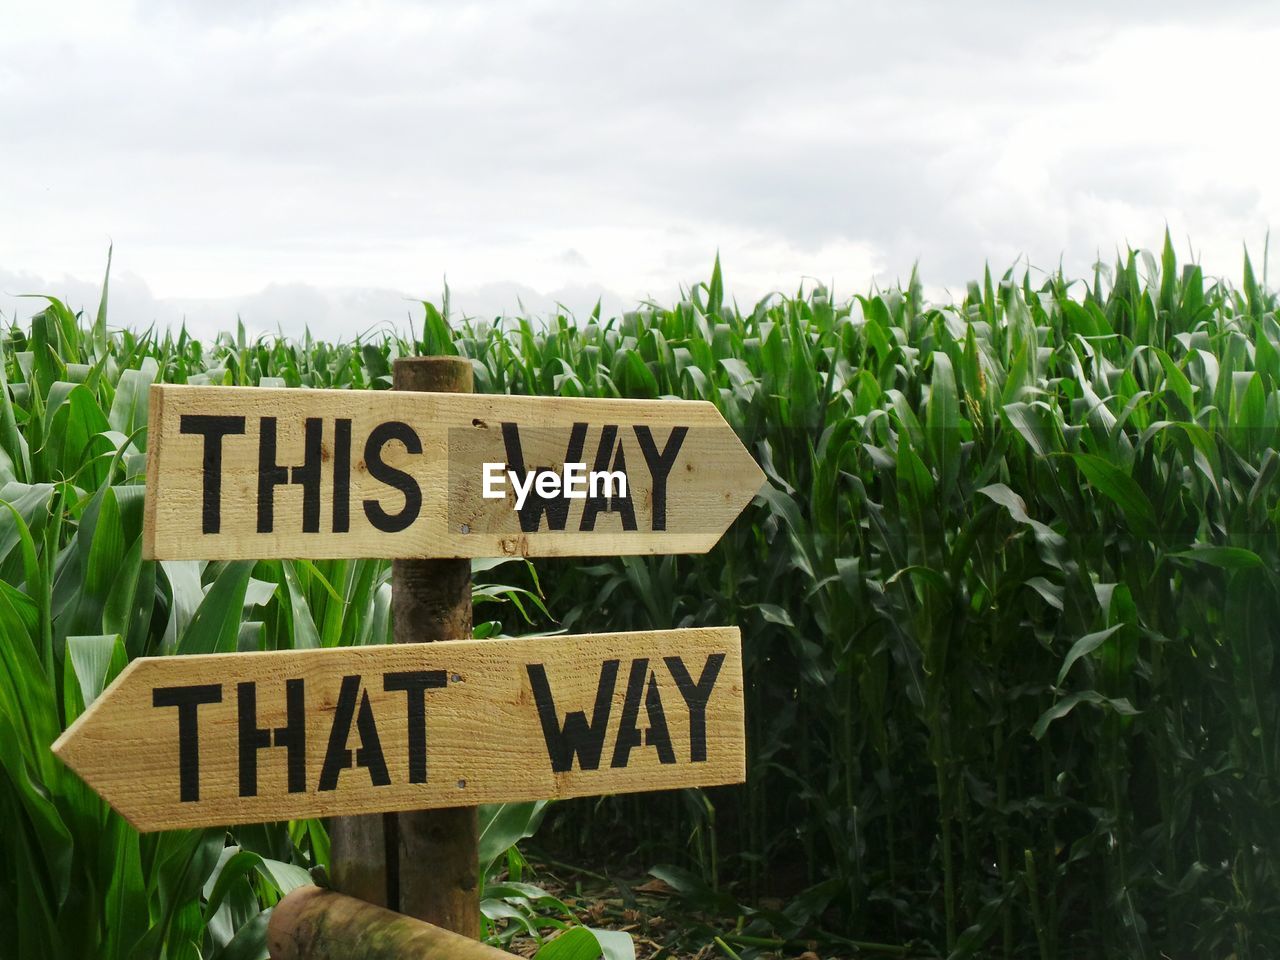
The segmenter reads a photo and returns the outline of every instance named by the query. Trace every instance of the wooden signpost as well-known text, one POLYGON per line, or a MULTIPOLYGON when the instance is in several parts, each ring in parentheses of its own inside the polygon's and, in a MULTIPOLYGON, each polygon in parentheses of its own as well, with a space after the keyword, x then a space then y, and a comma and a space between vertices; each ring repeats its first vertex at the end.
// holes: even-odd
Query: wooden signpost
POLYGON ((736 783, 745 777, 742 660, 737 628, 471 641, 470 558, 695 553, 707 551, 762 486, 764 475, 711 403, 471 395, 471 364, 462 358, 397 359, 392 392, 155 385, 151 388, 143 552, 147 559, 391 558, 395 645, 143 659, 132 662, 52 747, 57 754, 140 831, 328 816, 333 839, 331 874, 339 890, 475 937, 478 929, 475 804, 736 783))
POLYGON ((151 391, 144 556, 159 559, 570 556, 706 552, 760 489, 764 476, 712 404, 699 401, 655 401, 429 394, 401 391, 304 390, 156 385, 151 391))
POLYGON ((132 662, 54 745, 54 752, 139 830, 146 831, 348 814, 640 791, 740 782, 744 774, 743 693, 738 629, 718 628, 529 639, 484 640, 140 659, 132 662))

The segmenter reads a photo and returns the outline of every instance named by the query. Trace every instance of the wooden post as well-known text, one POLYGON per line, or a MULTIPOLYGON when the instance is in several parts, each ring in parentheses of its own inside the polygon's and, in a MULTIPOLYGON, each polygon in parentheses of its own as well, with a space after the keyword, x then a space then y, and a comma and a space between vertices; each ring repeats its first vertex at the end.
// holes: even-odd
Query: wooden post
MULTIPOLYGON (((480 934, 477 810, 473 806, 406 813, 336 818, 331 823, 332 850, 331 873, 334 889, 476 939, 480 934)), ((393 560, 392 569, 393 634, 395 643, 413 643, 468 638, 472 630, 471 567, 467 559, 393 560)), ((431 392, 472 393, 473 373, 469 359, 455 357, 397 358, 392 369, 394 389, 431 392)))
POLYGON ((510 960, 512 955, 422 921, 413 919, 341 894, 311 886, 296 889, 275 906, 268 926, 267 941, 271 960, 510 960))

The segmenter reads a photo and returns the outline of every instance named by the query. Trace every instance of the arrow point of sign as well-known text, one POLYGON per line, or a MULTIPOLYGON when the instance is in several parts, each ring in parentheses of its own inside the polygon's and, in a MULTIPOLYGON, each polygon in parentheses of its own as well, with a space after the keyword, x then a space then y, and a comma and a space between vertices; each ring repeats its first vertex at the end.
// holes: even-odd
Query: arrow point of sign
POLYGON ((737 517, 749 506, 767 482, 767 476, 726 422, 725 427, 734 436, 736 449, 722 466, 727 480, 724 498, 725 511, 723 522, 714 532, 701 552, 707 552, 721 539, 737 517))
POLYGON ((69 739, 71 728, 67 729, 54 742, 51 747, 51 752, 68 767, 74 770, 68 747, 69 739))
POLYGON ((80 735, 85 726, 85 719, 89 713, 87 709, 57 738, 51 746, 51 752, 65 765, 84 779, 81 767, 81 753, 77 748, 80 743, 80 735))
POLYGON ((78 719, 74 724, 65 731, 52 745, 51 750, 58 760, 83 781, 91 786, 92 766, 91 758, 84 748, 86 745, 80 735, 84 729, 78 719))
POLYGON ((111 713, 110 704, 113 698, 139 669, 144 661, 133 661, 127 665, 98 696, 52 744, 50 750, 64 765, 112 806, 131 826, 141 831, 148 829, 147 825, 116 804, 111 796, 110 783, 104 791, 102 774, 106 763, 108 770, 111 762, 103 757, 104 746, 92 733, 96 726, 111 713))

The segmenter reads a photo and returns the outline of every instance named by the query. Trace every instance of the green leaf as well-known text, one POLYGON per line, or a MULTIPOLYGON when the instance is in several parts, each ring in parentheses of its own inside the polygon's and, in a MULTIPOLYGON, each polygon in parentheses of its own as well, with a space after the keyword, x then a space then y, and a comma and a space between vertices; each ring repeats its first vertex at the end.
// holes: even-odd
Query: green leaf
POLYGON ((293 627, 291 646, 295 649, 314 649, 321 647, 321 641, 304 592, 299 582, 293 563, 284 559, 281 563, 283 576, 289 600, 293 627))
POLYGON ((167 561, 159 561, 160 567, 169 586, 170 602, 170 614, 164 634, 164 649, 167 653, 175 650, 179 638, 185 631, 196 611, 204 599, 201 577, 202 563, 195 561, 167 561))
POLYGON ((478 846, 480 873, 482 877, 487 876, 493 865, 507 850, 521 840, 531 836, 536 832, 550 801, 533 801, 482 805, 480 812, 480 820, 478 846))
POLYGON ((107 313, 109 282, 113 248, 113 244, 109 244, 107 262, 104 275, 98 308, 95 316, 91 338, 95 356, 104 357, 108 355, 109 343, 107 329, 107 313))
POLYGON ((118 815, 109 814, 105 831, 106 849, 114 853, 110 863, 110 878, 105 890, 105 911, 107 938, 105 955, 126 959, 144 934, 150 919, 147 904, 147 892, 142 869, 139 834, 118 815))
MULTIPOLYGON (((604 948, 595 932, 585 927, 572 927, 542 945, 534 956, 534 960, 598 960, 604 955, 604 948)), ((605 958, 607 960, 614 960, 615 954, 605 958)))
POLYGON ((153 597, 139 598, 139 586, 145 586, 141 560, 142 538, 138 536, 126 553, 117 572, 115 582, 108 594, 102 612, 102 628, 108 632, 126 634, 135 623, 135 607, 140 600, 144 600, 150 609, 153 597))
POLYGON ((1007 403, 1002 409, 1009 422, 1028 444, 1038 457, 1046 457, 1060 449, 1054 428, 1054 419, 1052 414, 1044 408, 1043 404, 1030 404, 1022 402, 1007 403))
POLYGON ((590 932, 595 938, 602 956, 604 960, 635 960, 635 949, 634 942, 630 934, 622 931, 588 928, 590 932))
POLYGON ((270 960, 266 937, 270 918, 271 910, 267 909, 258 914, 238 929, 234 937, 222 950, 215 953, 209 960, 270 960))
POLYGON ((202 887, 205 900, 204 914, 207 922, 220 910, 228 894, 235 885, 246 881, 262 861, 262 857, 256 852, 227 846, 221 853, 218 865, 202 887))
POLYGON ((38 484, 10 483, 0 489, 0 500, 12 507, 12 511, 0 509, 0 561, 4 560, 12 549, 23 541, 22 525, 26 527, 28 535, 42 530, 49 513, 49 505, 54 493, 54 485, 45 483, 38 484))
POLYGON ((17 417, 6 372, 9 353, 4 340, 0 337, 0 447, 16 476, 16 480, 27 481, 31 480, 31 466, 27 441, 17 427, 17 417))
POLYGON ((981 488, 976 492, 1004 507, 1014 520, 1030 528, 1036 540, 1038 550, 1043 560, 1059 569, 1063 569, 1067 545, 1067 539, 1043 522, 1034 519, 1028 513, 1024 500, 1004 483, 996 483, 981 488))
POLYGON ((311 875, 305 868, 289 863, 269 858, 261 858, 256 866, 257 872, 267 880, 279 896, 283 897, 302 886, 307 886, 313 883, 311 875))
MULTIPOLYGON (((54 903, 61 904, 67 896, 71 884, 74 844, 71 833, 44 784, 35 778, 37 765, 29 755, 24 755, 20 745, 24 737, 18 731, 12 713, 0 708, 0 769, 4 770, 14 790, 24 818, 22 822, 10 826, 30 831, 38 849, 43 871, 47 872, 51 882, 50 894, 54 903)), ((28 882, 37 882, 36 876, 28 874, 28 882)), ((26 709, 39 709, 38 705, 31 703, 26 709)), ((50 740, 41 745, 46 752, 50 740)))
POLYGON ((179 641, 175 652, 181 655, 222 652, 233 652, 237 649, 241 616, 246 590, 254 565, 254 561, 232 561, 225 565, 204 597, 179 641))
MULTIPOLYGON (((78 481, 81 468, 88 464, 94 449, 110 449, 108 440, 94 440, 111 428, 91 391, 82 384, 59 382, 52 385, 45 413, 46 443, 39 453, 48 479, 78 481)), ((101 469, 92 472, 86 485, 94 487, 106 476, 101 469)))
POLYGON ((124 555, 124 535, 119 506, 114 490, 108 487, 102 491, 100 502, 93 527, 84 573, 84 589, 95 602, 95 609, 103 609, 122 566, 124 555))
POLYGON ((158 366, 154 358, 146 357, 139 368, 122 371, 107 419, 111 429, 128 436, 148 425, 149 395, 151 385, 158 377, 158 366))
POLYGON ((945 352, 935 351, 932 355, 932 378, 926 408, 925 426, 930 450, 942 484, 947 488, 952 484, 958 472, 961 442, 960 429, 960 408, 953 367, 950 357, 945 352))
POLYGON ((1099 455, 1077 453, 1070 455, 1089 482, 1118 506, 1135 533, 1145 538, 1154 539, 1158 536, 1154 508, 1142 489, 1132 477, 1114 464, 1099 455))
POLYGON ((1196 411, 1191 383, 1183 372, 1163 350, 1155 351, 1165 372, 1165 382, 1168 387, 1182 404, 1185 410, 1183 416, 1193 415, 1196 411))
POLYGON ((1237 569, 1260 568, 1264 566, 1262 558, 1256 553, 1245 548, 1196 544, 1192 549, 1171 554, 1171 556, 1190 559, 1225 569, 1237 569))
POLYGON ((123 669, 126 663, 126 656, 122 639, 117 633, 104 635, 70 636, 66 637, 66 648, 85 708, 91 705, 103 691, 108 683, 123 669))
POLYGON ((1069 650, 1058 673, 1056 682, 1058 686, 1062 685, 1071 667, 1076 661, 1092 652, 1100 646, 1111 636, 1122 627, 1121 623, 1104 630, 1086 635, 1078 639, 1069 650))
POLYGON ((707 313, 718 315, 723 305, 724 288, 719 254, 717 250, 710 282, 708 286, 708 296, 707 313))
POLYGON ((1067 716, 1081 703, 1093 704, 1106 709, 1110 709, 1123 716, 1133 716, 1139 713, 1126 698, 1108 698, 1093 689, 1073 693, 1061 699, 1041 715, 1032 728, 1032 734, 1035 739, 1042 739, 1051 724, 1067 716))

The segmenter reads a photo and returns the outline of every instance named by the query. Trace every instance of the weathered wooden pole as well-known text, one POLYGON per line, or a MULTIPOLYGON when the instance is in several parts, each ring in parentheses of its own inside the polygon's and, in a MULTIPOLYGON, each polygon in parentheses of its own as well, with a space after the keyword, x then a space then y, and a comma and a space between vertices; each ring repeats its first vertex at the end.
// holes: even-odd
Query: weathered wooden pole
MULTIPOLYGON (((474 939, 480 934, 477 810, 474 806, 405 813, 336 818, 331 823, 332 850, 331 875, 336 890, 429 922, 474 939)), ((400 559, 392 562, 393 635, 395 643, 416 643, 468 638, 472 630, 471 567, 467 559, 400 559)), ((393 389, 429 392, 472 393, 473 373, 469 359, 455 357, 398 358, 393 365, 393 389)))
POLYGON ((296 889, 275 906, 268 927, 267 942, 271 960, 511 960, 512 955, 447 930, 335 892, 308 886, 296 889))

